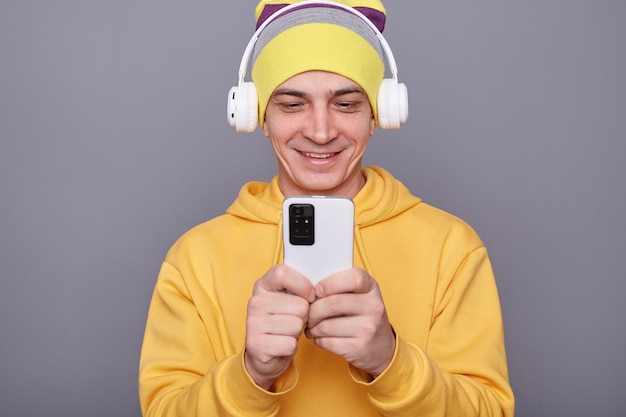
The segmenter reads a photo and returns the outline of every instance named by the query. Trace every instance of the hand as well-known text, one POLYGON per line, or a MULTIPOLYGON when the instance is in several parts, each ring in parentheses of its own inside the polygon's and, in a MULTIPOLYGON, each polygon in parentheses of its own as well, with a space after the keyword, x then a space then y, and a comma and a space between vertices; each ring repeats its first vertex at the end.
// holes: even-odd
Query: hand
POLYGON ((255 283, 252 296, 248 302, 246 328, 246 344, 244 357, 246 368, 253 379, 260 387, 269 390, 276 379, 287 370, 297 349, 299 338, 308 318, 309 305, 315 298, 315 291, 310 281, 296 271, 284 265, 277 265, 271 269, 255 283))
POLYGON ((307 337, 312 338, 319 347, 343 357, 352 365, 364 371, 375 378, 385 370, 391 361, 395 350, 395 336, 388 319, 384 303, 377 282, 362 269, 352 268, 352 269, 335 274, 319 282, 315 289, 319 298, 310 305, 307 328, 305 332, 307 337))

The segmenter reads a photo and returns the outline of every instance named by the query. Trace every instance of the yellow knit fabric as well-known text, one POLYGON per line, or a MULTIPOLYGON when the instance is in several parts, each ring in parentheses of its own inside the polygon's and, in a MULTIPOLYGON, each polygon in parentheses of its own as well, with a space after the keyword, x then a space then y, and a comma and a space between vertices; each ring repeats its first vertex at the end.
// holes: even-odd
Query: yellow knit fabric
MULTIPOLYGON (((328 23, 306 23, 288 28, 270 40, 261 51, 252 68, 251 77, 257 89, 259 105, 259 123, 263 126, 265 111, 272 93, 281 84, 295 75, 312 70, 322 70, 336 73, 351 79, 362 87, 367 95, 376 119, 378 114, 377 103, 378 91, 385 72, 384 62, 371 44, 357 33, 341 25, 328 23)), ((378 1, 352 1, 339 2, 349 6, 367 7, 384 13, 384 6, 378 1)), ((257 6, 254 17, 258 20, 265 6, 272 5, 298 3, 293 1, 263 0, 257 6)))

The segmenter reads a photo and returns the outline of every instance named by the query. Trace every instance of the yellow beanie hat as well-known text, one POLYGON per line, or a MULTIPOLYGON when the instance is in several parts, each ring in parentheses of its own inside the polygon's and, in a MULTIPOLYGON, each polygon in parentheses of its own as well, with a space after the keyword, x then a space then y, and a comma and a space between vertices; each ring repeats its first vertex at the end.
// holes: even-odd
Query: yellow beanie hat
POLYGON ((262 0, 256 7, 255 16, 258 29, 271 16, 285 6, 294 5, 291 9, 273 18, 260 33, 254 48, 251 76, 257 90, 259 105, 259 121, 262 127, 266 108, 273 91, 286 80, 300 73, 313 70, 321 70, 336 73, 351 79, 362 87, 367 95, 376 119, 378 118, 377 99, 379 88, 385 73, 384 52, 375 32, 367 22, 341 5, 351 7, 363 14, 382 32, 385 24, 385 8, 379 0, 342 0, 338 2, 298 0, 262 0))

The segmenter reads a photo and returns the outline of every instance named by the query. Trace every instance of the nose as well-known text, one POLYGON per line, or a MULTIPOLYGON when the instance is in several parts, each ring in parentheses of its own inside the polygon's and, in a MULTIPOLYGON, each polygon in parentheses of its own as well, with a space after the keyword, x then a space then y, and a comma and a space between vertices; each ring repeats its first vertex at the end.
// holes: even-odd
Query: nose
POLYGON ((310 112, 305 135, 311 140, 319 144, 324 144, 329 142, 336 138, 338 133, 335 121, 331 112, 326 106, 314 106, 310 112))

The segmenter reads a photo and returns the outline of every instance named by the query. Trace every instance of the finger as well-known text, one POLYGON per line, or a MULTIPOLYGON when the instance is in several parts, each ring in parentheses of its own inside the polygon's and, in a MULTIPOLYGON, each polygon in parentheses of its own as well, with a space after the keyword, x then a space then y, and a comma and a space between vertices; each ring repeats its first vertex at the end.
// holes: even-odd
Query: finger
POLYGON ((316 294, 319 297, 324 297, 335 294, 348 293, 366 293, 375 289, 377 285, 374 279, 362 269, 358 268, 353 268, 331 275, 319 282, 315 288, 316 294))
POLYGON ((296 270, 285 265, 281 264, 273 267, 260 279, 257 282, 258 289, 270 292, 288 292, 303 298, 310 302, 315 299, 315 290, 310 281, 296 270))
POLYGON ((297 350, 297 339, 292 337, 280 336, 266 336, 253 344, 247 344, 244 357, 246 368, 256 383, 265 389, 269 389, 277 377, 284 372, 291 362, 291 359, 297 350))
POLYGON ((248 302, 248 317, 253 318, 256 316, 264 317, 270 315, 290 315, 298 317, 303 321, 307 320, 309 308, 309 301, 300 297, 282 292, 277 293, 261 291, 254 294, 248 302))
POLYGON ((360 327, 353 317, 333 317, 321 321, 312 326, 307 324, 306 333, 307 337, 311 338, 332 337, 344 338, 353 337, 361 334, 359 329, 360 327))
POLYGON ((307 327, 313 327, 325 320, 335 317, 360 315, 368 313, 362 294, 344 293, 331 295, 318 299, 310 305, 308 313, 307 327))
POLYGON ((342 317, 325 320, 314 327, 305 329, 306 336, 314 341, 318 347, 343 357, 354 366, 363 370, 373 376, 379 375, 389 365, 395 349, 395 336, 393 330, 388 322, 383 323, 354 317, 342 317))
POLYGON ((248 333, 253 338, 257 335, 273 335, 282 336, 299 337, 305 325, 305 320, 301 317, 293 315, 281 315, 276 314, 257 317, 251 317, 248 321, 248 333))

